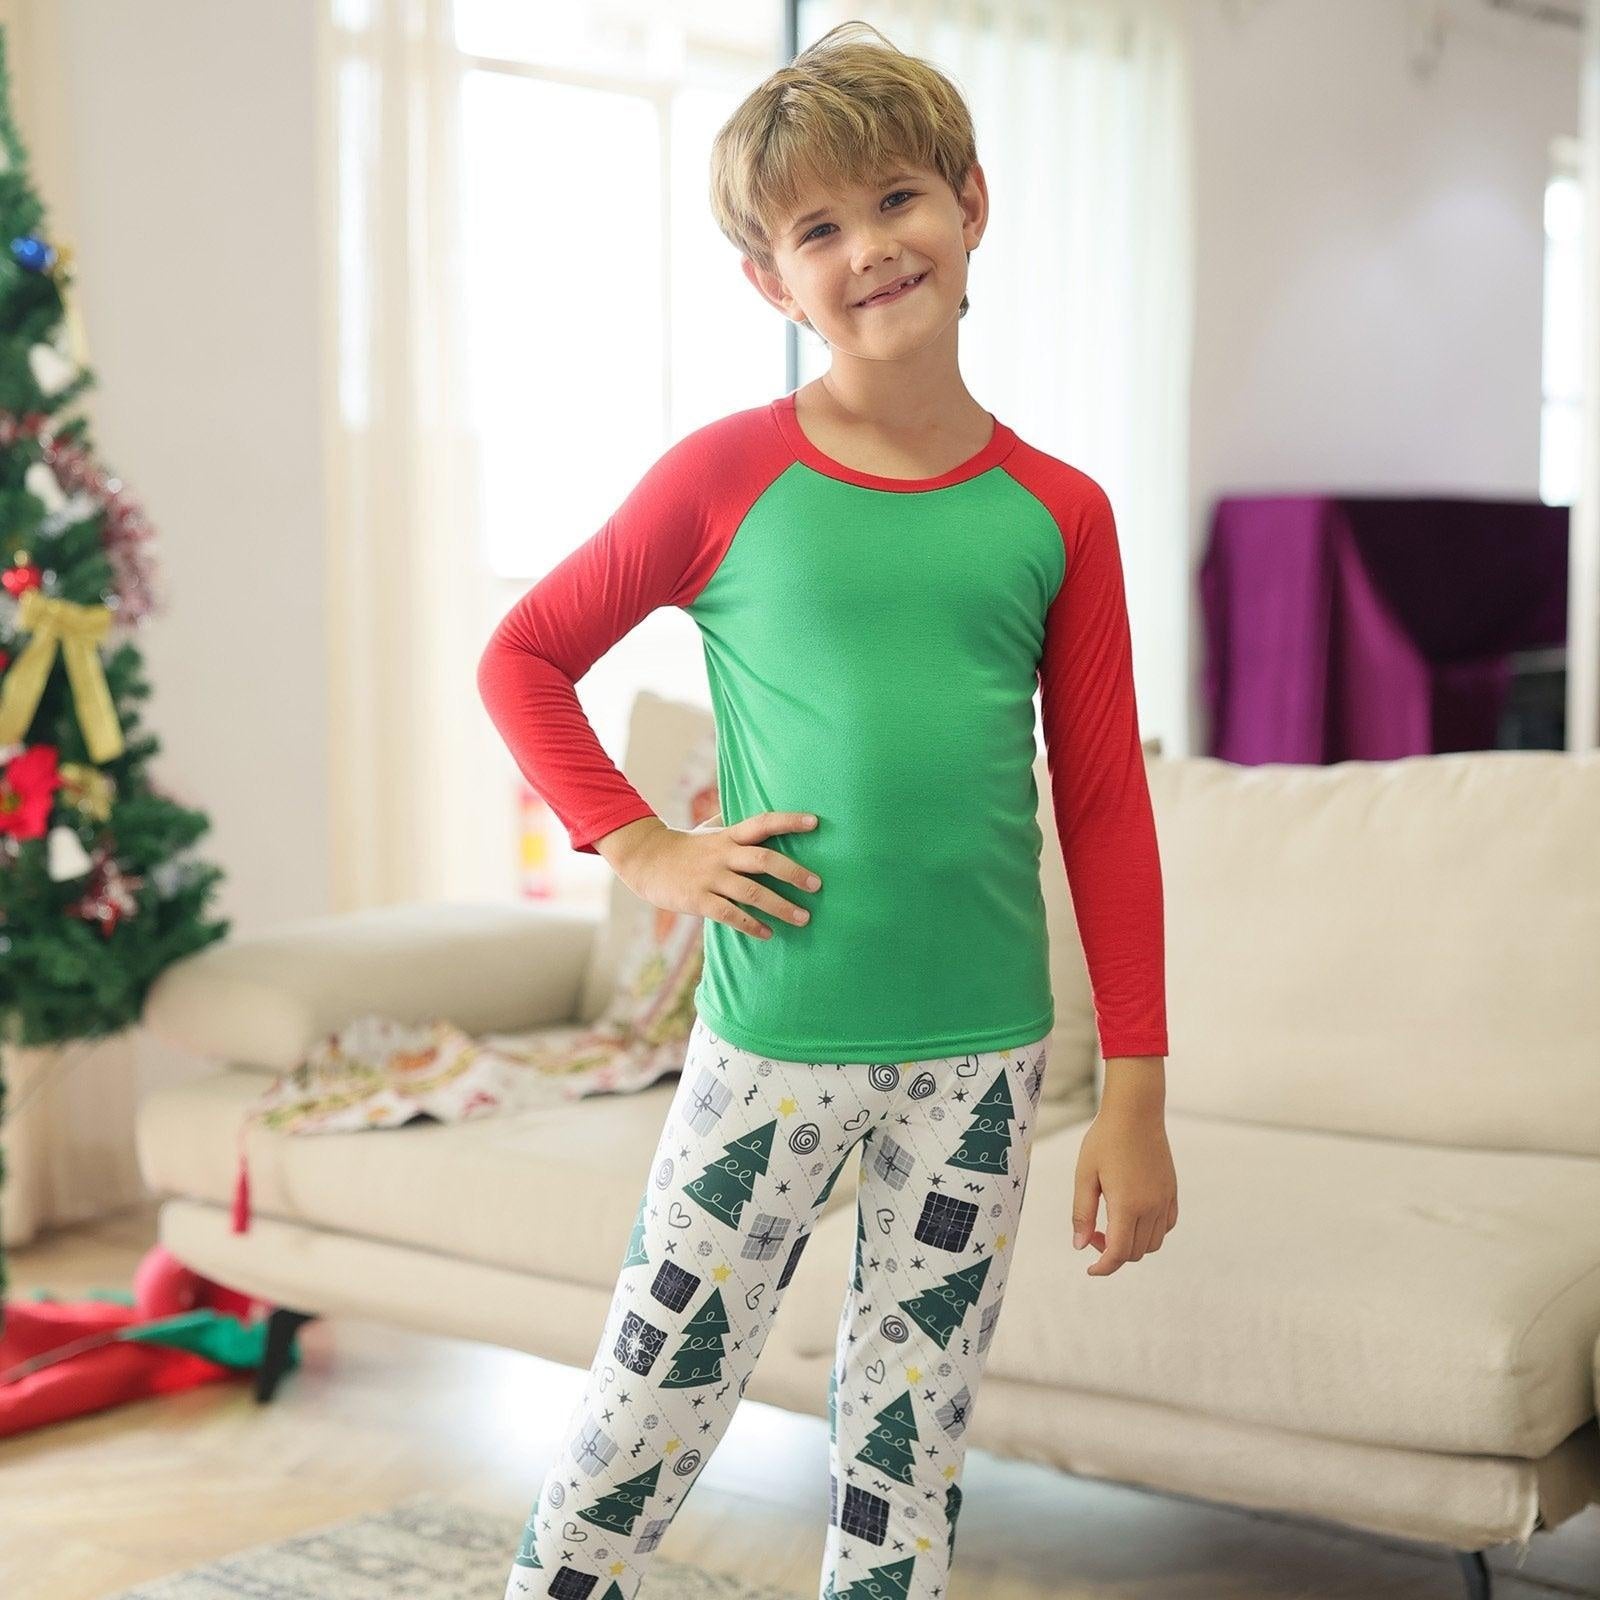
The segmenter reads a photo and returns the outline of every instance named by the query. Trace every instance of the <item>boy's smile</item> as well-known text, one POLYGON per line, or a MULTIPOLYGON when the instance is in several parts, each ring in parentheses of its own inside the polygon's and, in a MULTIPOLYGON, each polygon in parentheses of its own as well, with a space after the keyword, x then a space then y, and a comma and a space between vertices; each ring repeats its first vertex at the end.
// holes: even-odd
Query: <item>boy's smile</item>
POLYGON ((923 281, 930 269, 924 269, 923 271, 906 275, 893 281, 861 301, 857 302, 858 309, 892 302, 902 298, 903 293, 923 281))

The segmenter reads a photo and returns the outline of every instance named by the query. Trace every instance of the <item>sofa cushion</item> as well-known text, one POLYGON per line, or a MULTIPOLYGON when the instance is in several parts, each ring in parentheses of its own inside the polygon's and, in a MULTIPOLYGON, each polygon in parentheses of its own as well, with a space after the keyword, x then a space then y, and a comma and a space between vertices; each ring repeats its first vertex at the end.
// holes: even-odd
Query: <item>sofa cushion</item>
MULTIPOLYGON (((1168 1132, 1180 1178, 1180 1223, 1159 1249, 1102 1277, 1086 1274, 1097 1252, 1070 1248, 1073 1184, 1081 1126, 1043 1136, 1035 1147, 1024 1209, 987 1370, 1008 1380, 1065 1387, 1334 1439, 1427 1450, 1540 1457, 1595 1415, 1593 1349, 1600 1322, 1600 1263, 1591 1219, 1600 1214, 1600 1162, 1567 1157, 1431 1147, 1168 1115, 1168 1132)), ((806 1356, 832 1348, 838 1308, 804 1300, 785 1309, 778 1328, 806 1356)), ((829 1215, 817 1232, 844 1234, 855 1227, 852 1215, 829 1215)))
POLYGON ((1313 766, 1242 767, 1207 757, 1149 764, 1163 866, 1172 1065, 1168 1110, 1443 1144, 1600 1156, 1600 848, 1600 752, 1489 751, 1313 766))
POLYGON ((244 937, 229 937, 166 967, 150 988, 141 1021, 152 1034, 193 1054, 272 1072, 288 1071, 303 1061, 312 1045, 360 1014, 376 1014, 414 1023, 442 1016, 469 1033, 511 1033, 574 1020, 599 918, 583 908, 551 905, 423 902, 381 906, 296 919, 244 937))
MULTIPOLYGON (((247 1135, 253 1212, 608 1289, 613 1287, 679 1074, 674 1073, 637 1092, 592 1097, 557 1106, 445 1124, 426 1122, 349 1133, 281 1134, 257 1126, 247 1135)), ((228 1207, 233 1199, 239 1120, 264 1089, 259 1073, 232 1069, 146 1094, 139 1108, 136 1133, 140 1170, 151 1189, 228 1207)), ((854 1197, 857 1163, 849 1163, 823 1208, 829 1212, 854 1197)), ((1040 1129, 1063 1125, 1070 1108, 1047 1106, 1041 1112, 1040 1129)))

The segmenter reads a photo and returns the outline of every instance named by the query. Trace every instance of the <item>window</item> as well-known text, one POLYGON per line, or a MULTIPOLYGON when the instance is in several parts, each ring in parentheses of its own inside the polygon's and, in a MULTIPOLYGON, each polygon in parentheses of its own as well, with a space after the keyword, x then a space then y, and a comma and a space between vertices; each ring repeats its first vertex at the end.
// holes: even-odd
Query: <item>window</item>
POLYGON ((754 82, 775 66, 780 42, 778 6, 666 8, 625 0, 552 8, 481 0, 456 0, 456 36, 463 64, 461 165, 468 374, 472 431, 479 454, 485 560, 498 578, 535 579, 592 534, 671 441, 702 423, 782 392, 785 323, 744 280, 736 252, 714 225, 707 201, 710 144, 717 130, 754 82))
POLYGON ((1553 173, 1546 187, 1544 210, 1545 243, 1540 470, 1540 497, 1546 504, 1571 506, 1576 502, 1580 472, 1582 388, 1582 190, 1579 152, 1575 140, 1561 139, 1554 146, 1553 173))

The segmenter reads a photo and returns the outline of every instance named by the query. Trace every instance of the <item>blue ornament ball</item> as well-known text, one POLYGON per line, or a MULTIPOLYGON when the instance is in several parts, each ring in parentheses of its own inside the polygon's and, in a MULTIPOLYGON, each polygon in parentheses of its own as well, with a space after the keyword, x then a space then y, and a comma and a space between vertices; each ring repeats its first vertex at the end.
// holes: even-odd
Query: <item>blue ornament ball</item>
POLYGON ((45 240, 31 234, 13 238, 10 244, 11 253, 20 266, 31 272, 45 272, 54 264, 56 253, 53 247, 45 240))

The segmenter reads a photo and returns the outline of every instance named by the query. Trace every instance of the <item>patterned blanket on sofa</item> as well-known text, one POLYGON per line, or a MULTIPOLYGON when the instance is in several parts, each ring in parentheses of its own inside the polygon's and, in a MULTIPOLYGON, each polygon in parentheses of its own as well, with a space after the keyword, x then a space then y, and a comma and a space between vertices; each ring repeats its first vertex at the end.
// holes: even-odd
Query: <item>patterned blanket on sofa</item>
MULTIPOLYGON (((251 1215, 247 1142, 252 1127, 284 1134, 334 1133, 397 1127, 420 1118, 452 1122, 602 1094, 634 1092, 681 1068, 696 1013, 692 997, 702 969, 703 919, 634 902, 610 1003, 593 1023, 549 1026, 525 1033, 472 1035, 445 1017, 410 1023, 377 1015, 361 1015, 319 1040, 296 1067, 277 1078, 240 1121, 232 1231, 247 1232, 251 1215)), ((714 743, 695 747, 681 775, 676 809, 699 829, 722 825, 717 806, 714 743)))

